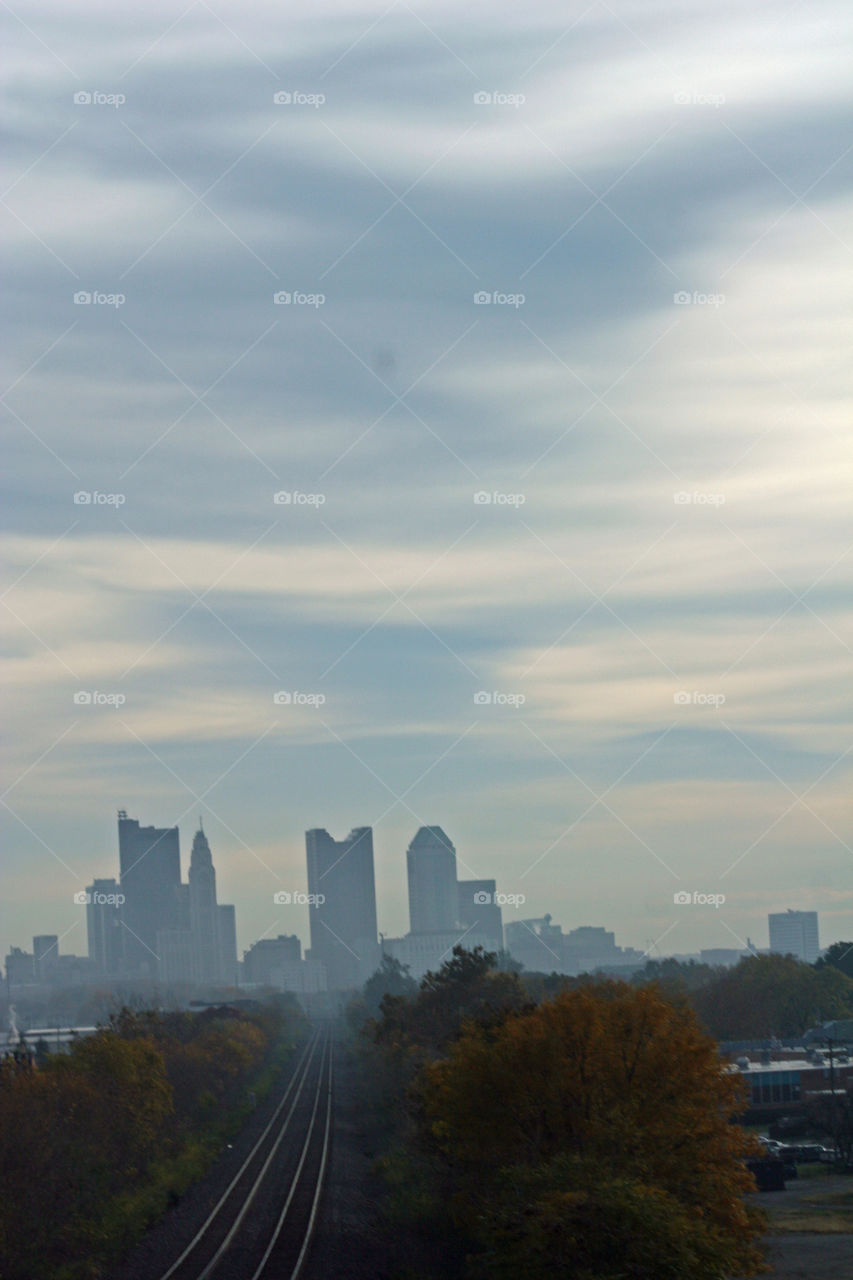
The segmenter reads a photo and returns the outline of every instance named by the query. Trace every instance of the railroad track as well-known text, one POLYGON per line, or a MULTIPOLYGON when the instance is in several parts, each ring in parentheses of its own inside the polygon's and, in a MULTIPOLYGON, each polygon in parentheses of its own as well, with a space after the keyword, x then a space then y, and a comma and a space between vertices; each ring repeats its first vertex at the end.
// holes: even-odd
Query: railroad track
POLYGON ((332 1119, 332 1032, 328 1026, 311 1037, 272 1116, 228 1186, 182 1252, 156 1280, 274 1280, 297 1280, 303 1271, 316 1222, 328 1160, 332 1119))

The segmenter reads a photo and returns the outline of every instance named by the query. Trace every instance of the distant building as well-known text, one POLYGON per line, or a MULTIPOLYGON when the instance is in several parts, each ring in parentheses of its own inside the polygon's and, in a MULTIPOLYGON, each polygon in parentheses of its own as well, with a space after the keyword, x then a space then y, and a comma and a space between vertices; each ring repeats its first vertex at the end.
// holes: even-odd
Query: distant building
POLYGON ((158 969, 160 981, 167 984, 194 984, 196 980, 196 959, 193 935, 189 929, 167 929, 158 931, 156 942, 159 962, 158 969))
POLYGON ((219 904, 218 909, 218 927, 220 956, 219 960, 221 980, 224 984, 231 986, 238 984, 238 971, 235 906, 231 905, 219 904))
POLYGON ((5 971, 7 983, 11 986, 32 985, 35 981, 35 967, 33 954, 24 952, 21 948, 12 946, 5 959, 5 971))
POLYGON ((544 917, 510 922, 505 927, 506 949, 528 970, 547 973, 564 971, 563 938, 561 926, 551 924, 552 916, 548 913, 544 917))
POLYGON ((57 966, 59 955, 57 935, 42 935, 33 937, 33 955, 35 980, 40 983, 49 983, 57 966))
POLYGON ((126 930, 124 949, 126 967, 129 975, 157 978, 159 971, 157 932, 175 929, 182 923, 179 919, 180 860, 178 828, 140 827, 138 820, 129 818, 124 810, 119 810, 118 822, 121 892, 125 895, 122 917, 126 930))
POLYGON ((301 940, 295 935, 281 935, 274 939, 262 939, 256 942, 243 954, 243 978, 246 983, 262 985, 280 985, 273 977, 274 972, 301 963, 301 940))
POLYGON ((414 934, 453 929, 457 923, 459 902, 457 884, 456 849, 440 826, 420 827, 407 849, 407 867, 410 925, 410 932, 414 934))
POLYGON ((188 874, 190 921, 195 977, 197 982, 207 985, 219 982, 221 977, 221 952, 219 934, 219 918, 216 889, 216 876, 208 841, 201 826, 194 837, 188 874))
POLYGON ((282 990, 305 996, 327 991, 327 979, 324 965, 316 960, 304 959, 296 962, 286 963, 270 970, 270 985, 282 990))
POLYGON ((818 913, 813 911, 796 911, 790 909, 783 913, 769 914, 768 918, 771 952, 792 955, 799 959, 811 964, 817 960, 820 952, 818 928, 818 913))
POLYGON ((487 950, 491 949, 488 935, 476 931, 457 928, 452 930, 427 933, 412 933, 400 938, 383 938, 382 951, 409 968, 411 977, 419 982, 428 971, 435 972, 451 958, 454 946, 460 945, 469 951, 480 945, 487 950))
POLYGON ((721 966, 730 967, 736 965, 744 957, 752 953, 750 951, 727 948, 714 948, 710 949, 702 949, 699 954, 699 962, 712 966, 721 966))
POLYGON ((329 990, 346 990, 359 986, 378 966, 378 952, 372 828, 354 828, 344 841, 335 841, 324 828, 306 831, 306 852, 308 879, 311 958, 325 965, 329 990))
POLYGON ((86 888, 87 902, 86 908, 88 955, 99 975, 109 977, 117 976, 122 968, 124 935, 121 918, 120 889, 116 879, 96 879, 86 888))
POLYGON ((496 880, 461 880, 457 884, 457 908, 456 919, 459 925, 487 938, 487 950, 494 952, 502 951, 504 947, 502 916, 501 908, 496 901, 496 880))

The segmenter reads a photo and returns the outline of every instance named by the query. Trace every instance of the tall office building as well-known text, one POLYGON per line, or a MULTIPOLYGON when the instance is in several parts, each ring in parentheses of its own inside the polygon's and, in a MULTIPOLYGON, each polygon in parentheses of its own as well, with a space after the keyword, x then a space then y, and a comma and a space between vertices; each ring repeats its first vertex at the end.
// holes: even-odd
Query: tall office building
POLYGON ((407 849, 408 889, 411 933, 435 932, 453 930, 457 922, 459 903, 456 873, 456 849, 440 826, 420 827, 407 849))
POLYGON ((157 978, 159 965, 157 946, 157 932, 179 928, 180 853, 178 828, 140 827, 138 820, 129 818, 124 810, 119 810, 118 820, 121 890, 125 897, 122 913, 125 934, 124 943, 125 964, 128 974, 157 978))
POLYGON ((230 986, 238 985, 238 969, 235 907, 231 905, 219 904, 218 909, 220 964, 220 978, 223 983, 230 986))
POLYGON ((818 913, 813 911, 796 911, 790 909, 783 913, 768 914, 770 951, 783 954, 790 954, 808 963, 814 963, 819 955, 818 913))
POLYGON ((357 986, 373 972, 379 961, 372 831, 371 827, 353 828, 346 840, 336 842, 324 828, 306 831, 306 851, 309 895, 316 895, 309 906, 311 959, 325 964, 329 990, 343 990, 357 986))
POLYGON ((504 947, 503 936, 502 911, 496 900, 496 880, 477 880, 458 881, 458 923, 471 931, 471 937, 476 934, 483 935, 488 939, 488 950, 496 952, 502 951, 504 947))
POLYGON ((86 891, 87 897, 86 915, 87 919, 88 955, 99 974, 103 976, 117 976, 122 967, 124 932, 121 921, 120 889, 115 879, 95 879, 86 891))
POLYGON ((58 941, 58 935, 40 935, 33 938, 33 950, 35 978, 37 982, 49 982, 56 967, 59 956, 58 941))
POLYGON ((216 893, 216 878, 209 844, 201 826, 194 836, 188 875, 190 927, 196 982, 211 983, 221 980, 221 952, 219 934, 219 916, 216 893))

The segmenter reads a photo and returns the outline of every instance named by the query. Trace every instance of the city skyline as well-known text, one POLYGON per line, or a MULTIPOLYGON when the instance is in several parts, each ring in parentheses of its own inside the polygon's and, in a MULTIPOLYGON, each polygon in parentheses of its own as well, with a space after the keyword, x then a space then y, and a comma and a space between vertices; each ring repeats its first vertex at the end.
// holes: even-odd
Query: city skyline
MULTIPOLYGON (((298 875, 290 879, 291 889, 274 891, 271 923, 259 934, 252 933, 252 926, 236 927, 243 914, 236 906, 218 905, 219 919, 227 935, 233 938, 238 961, 260 942, 282 936, 296 936, 313 962, 325 965, 334 977, 338 976, 335 960, 328 965, 326 935, 336 936, 340 946, 331 950, 349 950, 348 943, 353 941, 339 919, 329 917, 336 930, 319 921, 325 913, 311 906, 311 895, 329 887, 327 876, 347 870, 342 880, 344 903, 350 905, 360 875, 369 875, 368 898, 362 909, 367 932, 362 939, 367 942, 372 921, 375 937, 392 943, 389 954, 395 954, 393 945, 411 934, 460 930, 456 927, 466 925, 476 931, 476 943, 500 949, 496 940, 502 927, 553 919, 555 923, 546 927, 559 933, 563 925, 570 929, 567 945, 578 948, 577 935, 605 933, 608 921, 591 926, 588 921, 536 911, 523 895, 515 895, 503 888, 495 877, 453 878, 452 909, 449 915, 442 898, 449 896, 436 891, 435 872, 430 870, 426 876, 412 851, 446 853, 451 859, 456 877, 456 846, 440 825, 419 826, 399 858, 406 878, 406 921, 397 928, 382 928, 382 895, 375 887, 373 830, 369 827, 353 827, 347 837, 336 841, 325 828, 310 828, 303 833, 303 871, 300 883, 298 875), (350 853, 368 857, 363 871, 346 861, 350 853), (412 906, 419 893, 427 899, 413 915, 412 906), (222 913, 230 913, 227 924, 222 921, 222 913), (438 902, 440 919, 434 915, 438 902), (316 951, 315 935, 320 944, 316 951)), ((125 809, 118 810, 118 866, 120 872, 124 847, 126 864, 132 868, 148 855, 165 847, 166 856, 159 868, 185 898, 178 898, 174 916, 165 915, 162 920, 171 922, 173 943, 178 941, 177 965, 188 963, 181 951, 189 945, 180 928, 199 931, 200 897, 190 898, 194 857, 203 887, 202 892, 216 908, 217 900, 216 873, 202 819, 198 819, 187 867, 187 882, 181 882, 179 827, 143 826, 138 818, 129 818, 125 809)), ((778 940, 790 938, 797 943, 790 948, 810 963, 838 938, 827 938, 824 927, 822 944, 818 944, 818 911, 805 912, 788 906, 767 913, 740 946, 700 945, 687 949, 640 946, 621 932, 618 941, 629 953, 647 955, 649 959, 707 953, 710 964, 713 952, 721 956, 760 950, 781 950, 778 940), (767 947, 755 942, 755 935, 763 936, 765 918, 768 937, 767 947)), ((85 889, 77 891, 74 907, 82 919, 89 943, 95 945, 95 954, 88 950, 88 957, 98 962, 102 956, 140 957, 149 949, 134 929, 127 944, 128 930, 124 930, 118 943, 111 946, 105 935, 105 909, 96 910, 91 903, 93 890, 107 897, 121 891, 123 904, 128 901, 120 877, 90 876, 85 889)), ((25 935, 21 929, 18 937, 0 943, 0 954, 6 954, 32 939, 35 953, 43 941, 49 952, 73 932, 25 935)), ((684 903, 708 914, 718 913, 724 904, 714 901, 714 895, 696 893, 697 902, 684 903)), ((208 976, 216 970, 211 959, 194 980, 202 983, 216 980, 208 976)), ((536 946, 527 940, 529 953, 539 952, 544 964, 552 953, 547 946, 536 946)), ((353 985, 358 985, 354 975, 370 968, 370 958, 365 950, 360 965, 353 966, 353 985)), ((139 927, 138 908, 131 900, 130 917, 139 927)), ((163 891, 155 886, 155 899, 163 891)), ((511 929, 507 937, 520 937, 511 929)), ((218 947, 212 936, 208 946, 218 947)), ((174 957, 166 965, 176 965, 174 957)))
POLYGON ((849 407, 850 78, 843 38, 851 18, 837 0, 798 10, 774 0, 718 15, 697 0, 634 0, 622 11, 596 4, 572 14, 548 0, 530 14, 499 3, 483 19, 433 0, 417 14, 398 4, 371 20, 345 0, 286 17, 273 2, 109 10, 84 0, 72 12, 32 0, 25 25, 11 21, 7 70, 16 128, 4 155, 9 306, 17 317, 4 349, 3 414, 10 484, 4 505, 8 720, 0 940, 52 929, 82 950, 72 894, 96 875, 110 875, 114 803, 173 826, 203 812, 224 897, 241 900, 241 944, 275 927, 271 893, 302 885, 302 833, 318 822, 341 833, 355 820, 373 826, 384 930, 406 931, 406 880, 398 859, 417 827, 440 821, 457 845, 460 877, 489 878, 565 922, 603 922, 630 945, 738 947, 771 910, 819 910, 827 938, 853 933, 851 850, 849 407), (692 895, 726 899, 707 910, 692 895))

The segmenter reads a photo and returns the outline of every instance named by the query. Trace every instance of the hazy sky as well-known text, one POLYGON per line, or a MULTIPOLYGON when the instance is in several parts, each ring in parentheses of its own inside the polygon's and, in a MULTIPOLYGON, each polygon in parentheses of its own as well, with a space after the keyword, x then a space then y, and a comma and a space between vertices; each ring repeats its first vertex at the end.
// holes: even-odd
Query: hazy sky
POLYGON ((851 772, 850 272, 853 263, 850 5, 647 0, 510 4, 39 3, 5 6, 8 97, 3 222, 9 253, 4 419, 8 468, 5 610, 9 723, 0 948, 56 931, 62 951, 86 953, 84 912, 72 898, 94 875, 117 875, 116 811, 181 830, 184 869, 199 812, 210 837, 222 901, 236 902, 240 948, 262 934, 308 933, 305 909, 272 905, 276 889, 305 890, 304 829, 374 825, 380 929, 406 932, 405 847, 419 824, 440 824, 457 845, 461 871, 527 897, 518 914, 615 928, 618 942, 664 953, 767 942, 767 911, 818 909, 822 944, 853 935, 851 772), (675 905, 677 893, 726 894, 724 906, 675 905))

